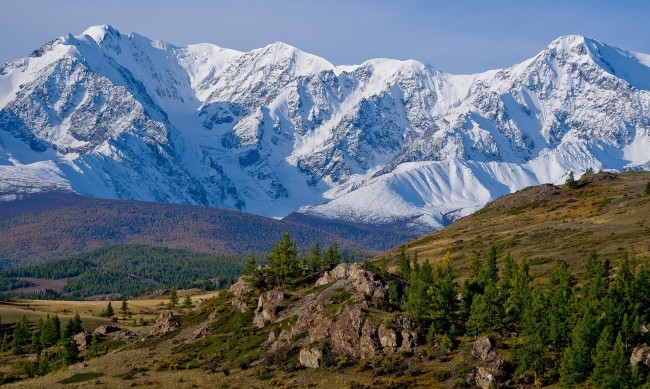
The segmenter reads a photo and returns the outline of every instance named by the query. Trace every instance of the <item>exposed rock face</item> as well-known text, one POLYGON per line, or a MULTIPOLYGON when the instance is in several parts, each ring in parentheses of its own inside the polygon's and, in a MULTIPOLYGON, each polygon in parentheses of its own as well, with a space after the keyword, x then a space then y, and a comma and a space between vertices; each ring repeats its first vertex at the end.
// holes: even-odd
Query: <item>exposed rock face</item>
POLYGON ((391 325, 388 327, 383 324, 379 327, 378 331, 379 341, 385 353, 389 354, 397 351, 398 350, 407 352, 411 352, 418 343, 418 339, 413 320, 408 316, 398 316, 392 320, 391 325))
POLYGON ((102 335, 102 336, 115 332, 120 331, 120 328, 116 326, 108 325, 101 325, 94 330, 93 334, 98 335, 102 335))
POLYGON ((488 369, 483 366, 479 366, 475 374, 475 383, 479 388, 486 389, 493 389, 497 387, 496 379, 492 373, 488 369))
POLYGON ((380 343, 383 348, 384 353, 389 354, 394 353, 397 349, 398 346, 397 341, 397 333, 392 329, 387 327, 382 323, 378 330, 378 334, 380 343))
POLYGON ((83 352, 87 350, 90 346, 92 338, 91 334, 87 332, 81 332, 74 336, 74 339, 77 344, 79 351, 83 352))
POLYGON ((240 310, 240 312, 244 313, 247 311, 248 307, 246 303, 238 298, 233 298, 231 302, 232 305, 240 310))
POLYGON ((188 344, 195 340, 203 338, 208 335, 209 335, 210 331, 211 330, 209 326, 201 326, 201 327, 194 331, 185 341, 186 344, 188 344))
POLYGON ((499 378, 501 378, 503 374, 505 364, 505 360, 497 360, 476 368, 474 375, 474 381, 475 385, 483 389, 492 389, 497 388, 499 378))
POLYGON ((152 336, 163 335, 175 330, 179 327, 179 322, 178 317, 170 313, 166 312, 160 314, 148 336, 152 336))
POLYGON ((636 347, 633 351, 630 358, 630 363, 632 367, 636 367, 640 365, 646 368, 650 368, 650 347, 636 347))
POLYGON ((492 340, 486 336, 482 336, 477 339, 474 344, 472 350, 472 355, 474 358, 481 359, 485 361, 489 360, 493 360, 496 356, 494 349, 494 345, 492 340))
POLYGON ((301 349, 299 356, 299 360, 302 365, 309 368, 317 368, 321 366, 323 359, 323 353, 321 349, 316 347, 309 347, 301 349))
POLYGON ((260 295, 253 322, 258 328, 263 328, 267 323, 277 319, 278 308, 283 301, 285 297, 283 292, 275 290, 271 290, 260 295))
POLYGON ((349 264, 343 263, 336 266, 333 270, 325 272, 323 276, 317 280, 316 285, 322 285, 341 280, 346 280, 350 281, 355 290, 365 295, 381 299, 384 299, 387 293, 388 288, 372 273, 363 269, 360 264, 349 264))

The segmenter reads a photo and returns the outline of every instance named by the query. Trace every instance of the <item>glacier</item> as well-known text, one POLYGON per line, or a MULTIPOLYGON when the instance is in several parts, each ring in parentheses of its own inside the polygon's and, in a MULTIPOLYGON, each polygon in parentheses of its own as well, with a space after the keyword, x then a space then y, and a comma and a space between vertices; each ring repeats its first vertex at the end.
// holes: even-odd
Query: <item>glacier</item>
POLYGON ((180 47, 133 33, 126 35, 106 25, 92 27, 79 35, 63 35, 46 44, 26 58, 10 61, 0 68, 0 200, 9 201, 27 193, 66 189, 90 197, 196 204, 240 210, 279 219, 295 212, 306 216, 386 227, 418 233, 430 232, 476 210, 497 197, 532 185, 563 182, 570 171, 650 169, 650 55, 623 50, 583 36, 563 36, 552 42, 535 57, 510 67, 471 75, 450 75, 422 62, 373 59, 358 65, 334 65, 324 59, 279 42, 246 53, 205 43, 180 47))

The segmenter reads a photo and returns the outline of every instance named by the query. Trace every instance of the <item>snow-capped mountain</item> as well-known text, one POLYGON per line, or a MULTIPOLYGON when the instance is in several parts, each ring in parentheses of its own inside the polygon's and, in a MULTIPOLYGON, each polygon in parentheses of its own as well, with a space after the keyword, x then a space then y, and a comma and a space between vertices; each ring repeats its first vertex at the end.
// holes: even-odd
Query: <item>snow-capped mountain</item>
POLYGON ((0 69, 0 197, 10 199, 20 193, 65 188, 88 196, 199 204, 238 209, 267 216, 282 217, 295 211, 307 216, 409 229, 416 232, 430 231, 475 210, 496 197, 538 183, 563 181, 568 171, 581 172, 587 169, 650 169, 650 56, 618 49, 578 35, 558 38, 534 58, 509 68, 472 75, 449 75, 421 62, 376 59, 352 66, 339 66, 280 42, 245 53, 206 44, 179 47, 135 34, 124 35, 109 26, 94 26, 78 36, 66 35, 48 43, 27 58, 9 62, 0 69))

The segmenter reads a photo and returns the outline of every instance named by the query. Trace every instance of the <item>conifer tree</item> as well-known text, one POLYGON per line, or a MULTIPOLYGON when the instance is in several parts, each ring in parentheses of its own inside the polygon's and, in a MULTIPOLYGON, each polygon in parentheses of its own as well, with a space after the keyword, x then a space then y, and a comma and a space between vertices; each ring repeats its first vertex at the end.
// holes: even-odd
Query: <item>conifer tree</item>
POLYGON ((457 286, 450 254, 448 251, 442 260, 431 269, 429 263, 425 262, 421 270, 424 273, 432 274, 429 291, 428 291, 431 302, 432 316, 437 325, 440 330, 446 330, 450 328, 455 317, 457 306, 457 286))
POLYGON ((338 246, 336 242, 333 242, 332 244, 325 254, 324 263, 325 266, 335 266, 340 263, 340 259, 338 250, 338 246))
POLYGON ((65 334, 64 332, 64 337, 68 337, 73 336, 83 331, 82 323, 79 315, 76 311, 73 317, 73 318, 68 321, 66 325, 65 334))
POLYGON ((68 365, 75 363, 79 355, 79 350, 76 342, 71 336, 60 341, 62 348, 60 352, 60 355, 68 365))
POLYGON ((109 301, 106 307, 99 315, 99 316, 104 317, 111 317, 114 315, 114 311, 112 307, 112 303, 109 301))
POLYGON ((178 293, 177 288, 176 286, 172 286, 171 290, 170 288, 169 299, 169 304, 172 308, 178 305, 178 293))
POLYGON ((126 296, 123 296, 121 304, 120 310, 123 315, 126 315, 128 312, 128 304, 126 296))
POLYGON ((191 308, 193 305, 192 300, 190 295, 186 295, 183 302, 183 306, 186 308, 191 308))
POLYGON ((24 314, 20 321, 16 323, 14 327, 13 338, 13 346, 14 354, 18 355, 23 353, 24 349, 22 347, 30 341, 30 330, 28 318, 24 314))
POLYGON ((312 248, 309 255, 307 263, 308 268, 313 272, 317 271, 321 268, 322 264, 322 258, 321 260, 322 253, 322 249, 317 241, 312 248))
POLYGON ((400 250, 398 259, 399 273, 401 276, 407 279, 410 275, 411 271, 410 259, 407 257, 406 250, 405 246, 400 246, 400 250))
POLYGON ((254 255, 252 254, 246 257, 245 266, 243 273, 244 274, 248 275, 252 275, 256 272, 257 268, 256 260, 254 255))
POLYGON ((570 171, 568 176, 565 182, 568 188, 572 189, 576 189, 578 185, 578 183, 575 178, 574 175, 573 171, 570 171))
POLYGON ((648 182, 645 187, 644 191, 644 195, 646 196, 650 196, 650 182, 648 182))
POLYGON ((592 310, 587 310, 582 318, 575 327, 571 335, 571 343, 569 347, 565 349, 561 362, 560 369, 560 383, 565 386, 572 386, 585 380, 590 374, 592 367, 592 363, 591 354, 597 342, 599 334, 598 323, 592 310))
POLYGON ((47 354, 46 350, 42 350, 39 355, 37 365, 37 373, 40 375, 45 375, 50 372, 49 357, 47 354))
POLYGON ((575 283, 575 279, 569 272, 567 263, 559 260, 557 266, 550 276, 547 291, 547 305, 546 309, 549 319, 549 339, 555 351, 560 351, 565 347, 569 340, 569 335, 571 331, 571 324, 569 320, 573 312, 572 307, 573 297, 573 287, 575 283))
POLYGON ((269 271, 273 280, 273 285, 281 285, 283 284, 292 285, 294 282, 299 270, 299 264, 297 258, 297 251, 295 242, 291 241, 290 237, 288 233, 282 233, 282 240, 276 242, 275 246, 269 254, 267 258, 269 271))

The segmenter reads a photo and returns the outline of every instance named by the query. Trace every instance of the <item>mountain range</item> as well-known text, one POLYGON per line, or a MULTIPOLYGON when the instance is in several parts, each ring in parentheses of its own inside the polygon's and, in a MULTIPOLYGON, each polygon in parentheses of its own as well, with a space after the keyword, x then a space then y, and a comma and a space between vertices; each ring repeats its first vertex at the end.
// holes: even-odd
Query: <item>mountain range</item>
POLYGON ((244 53, 205 43, 180 47, 133 33, 126 36, 110 26, 94 26, 77 36, 65 35, 45 44, 26 58, 7 62, 0 70, 0 198, 8 202, 30 192, 71 191, 91 197, 205 205, 240 210, 264 216, 316 224, 324 222, 365 224, 419 233, 432 231, 476 210, 497 197, 531 185, 563 182, 570 170, 579 175, 586 170, 649 170, 650 162, 650 55, 622 50, 583 36, 560 36, 535 57, 510 67, 471 75, 450 75, 422 62, 373 59, 359 65, 335 66, 326 60, 280 42, 244 53))

